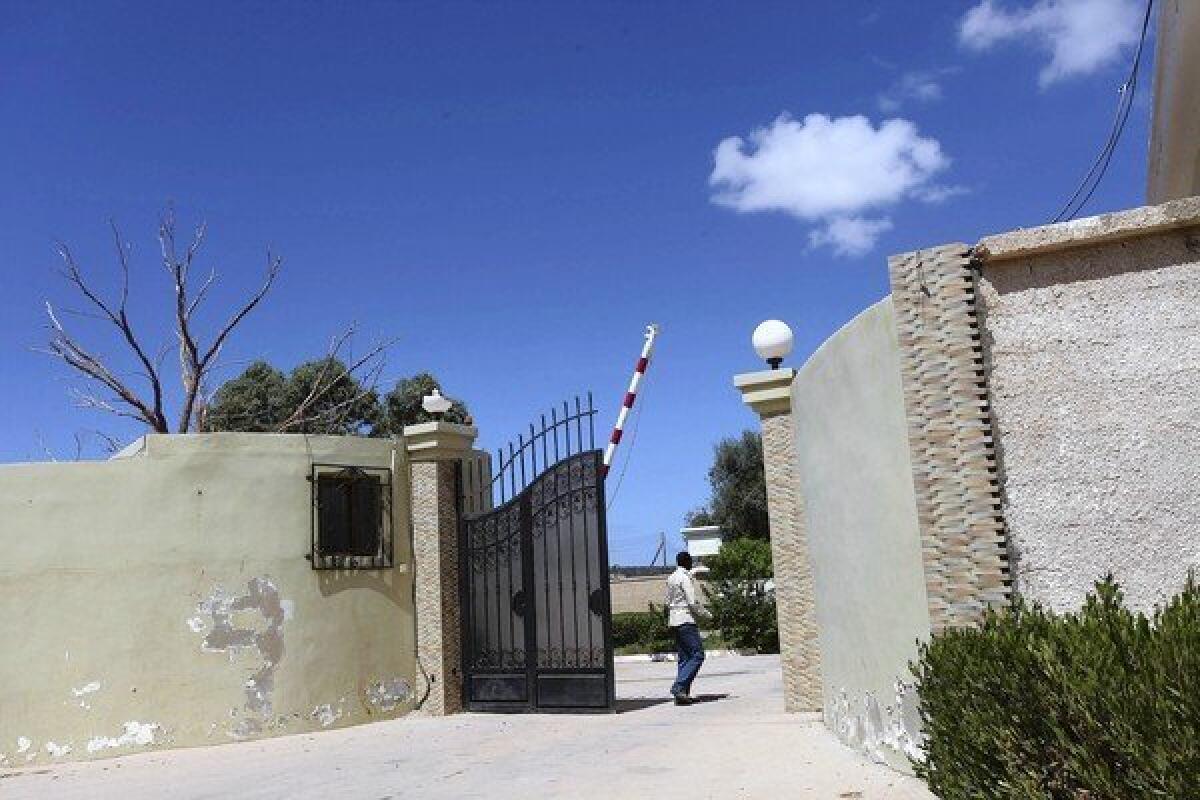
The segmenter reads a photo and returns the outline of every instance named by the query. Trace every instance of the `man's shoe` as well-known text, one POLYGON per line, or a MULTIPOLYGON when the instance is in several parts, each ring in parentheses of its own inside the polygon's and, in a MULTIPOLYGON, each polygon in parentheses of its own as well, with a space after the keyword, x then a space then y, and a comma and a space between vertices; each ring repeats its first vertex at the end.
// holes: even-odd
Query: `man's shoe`
POLYGON ((673 694, 675 705, 683 706, 692 704, 693 700, 690 696, 684 693, 677 693, 673 692, 673 694))

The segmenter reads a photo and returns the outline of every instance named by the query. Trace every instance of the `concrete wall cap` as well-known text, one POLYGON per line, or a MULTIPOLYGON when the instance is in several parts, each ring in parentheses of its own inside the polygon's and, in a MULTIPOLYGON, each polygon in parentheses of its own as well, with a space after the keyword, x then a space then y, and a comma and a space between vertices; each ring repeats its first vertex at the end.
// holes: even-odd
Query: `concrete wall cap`
POLYGON ((797 371, 791 367, 736 375, 733 380, 734 386, 742 392, 743 399, 759 416, 765 416, 791 412, 791 387, 797 371))
POLYGON ((1095 245, 1111 241, 1139 237, 1175 229, 1200 226, 1200 196, 1180 199, 1154 206, 1147 206, 1069 221, 1062 223, 1012 231, 982 238, 974 249, 974 255, 988 264, 1033 255, 1095 245))
POLYGON ((109 460, 117 461, 143 457, 166 457, 180 455, 235 456, 256 453, 279 455, 294 453, 309 453, 315 448, 327 451, 336 451, 353 456, 361 455, 365 457, 389 452, 397 443, 392 439, 362 436, 292 433, 240 432, 206 432, 202 433, 151 433, 142 435, 111 456, 109 460))
POLYGON ((469 453, 479 430, 473 426, 437 421, 404 426, 403 435, 406 449, 414 460, 431 460, 460 458, 469 453))

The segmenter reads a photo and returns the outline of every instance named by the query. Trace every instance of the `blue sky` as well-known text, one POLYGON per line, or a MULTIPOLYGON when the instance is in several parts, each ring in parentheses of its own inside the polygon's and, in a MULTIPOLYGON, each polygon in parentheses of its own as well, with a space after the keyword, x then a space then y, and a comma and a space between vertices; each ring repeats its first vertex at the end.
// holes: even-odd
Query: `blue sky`
MULTIPOLYGON (((600 429, 610 426, 649 321, 664 330, 643 396, 636 440, 627 435, 616 469, 633 453, 609 519, 614 563, 648 560, 659 530, 675 534, 686 511, 704 501, 712 443, 756 423, 731 386, 732 374, 757 368, 748 335, 762 318, 784 318, 796 332, 795 366, 862 308, 887 294, 886 255, 1048 221, 1067 198, 1105 139, 1144 8, 1138 0, 1045 0, 1041 2, 885 3, 28 3, 0 1, 0 355, 7 406, 0 420, 0 462, 73 457, 76 433, 99 455, 92 429, 131 439, 137 427, 74 407, 67 389, 80 384, 59 364, 31 349, 46 341, 43 302, 78 306, 55 271, 54 241, 66 240, 99 286, 116 289, 107 219, 114 218, 134 245, 131 313, 148 340, 169 345, 169 285, 155 258, 157 215, 172 201, 183 224, 208 221, 206 262, 222 274, 201 327, 208 329, 261 277, 268 245, 286 259, 280 284, 225 350, 226 377, 260 356, 284 368, 322 354, 330 337, 354 321, 360 346, 395 336, 384 380, 429 369, 473 408, 484 446, 498 446, 551 404, 590 388, 602 409, 600 429)), ((1149 101, 1141 95, 1090 213, 1139 205, 1143 199, 1149 101)), ((108 333, 88 320, 70 320, 79 336, 120 358, 108 333)), ((1150 51, 1140 86, 1150 87, 1150 51)))

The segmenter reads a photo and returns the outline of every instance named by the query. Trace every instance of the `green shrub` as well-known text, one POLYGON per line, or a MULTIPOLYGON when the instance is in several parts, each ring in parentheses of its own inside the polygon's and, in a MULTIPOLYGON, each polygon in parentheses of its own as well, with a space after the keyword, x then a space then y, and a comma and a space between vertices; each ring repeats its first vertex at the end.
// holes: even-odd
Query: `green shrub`
POLYGON ((988 613, 978 629, 954 629, 933 636, 914 665, 927 760, 914 763, 914 769, 940 798, 1005 798, 1069 800, 1114 800, 1200 797, 1200 593, 1193 579, 1150 619, 1125 609, 1120 589, 1110 576, 1096 585, 1080 612, 1060 615, 1017 600, 1010 608, 988 613))
POLYGON ((720 631, 722 638, 729 646, 740 649, 752 649, 765 653, 779 652, 779 642, 775 600, 773 594, 766 591, 765 582, 773 574, 770 542, 758 539, 740 538, 725 542, 717 555, 707 558, 705 563, 710 569, 704 588, 712 626, 720 631))
POLYGON ((667 625, 665 611, 651 605, 650 610, 643 612, 622 612, 613 614, 611 626, 614 648, 640 652, 666 652, 673 651, 675 647, 674 637, 667 625))

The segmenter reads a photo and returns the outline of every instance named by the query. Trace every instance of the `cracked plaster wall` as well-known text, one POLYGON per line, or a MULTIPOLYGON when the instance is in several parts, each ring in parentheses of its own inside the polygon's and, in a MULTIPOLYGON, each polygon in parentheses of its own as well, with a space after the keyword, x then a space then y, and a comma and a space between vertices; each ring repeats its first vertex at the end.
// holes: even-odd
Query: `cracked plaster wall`
POLYGON ((313 730, 406 713, 412 706, 415 643, 411 596, 406 465, 402 442, 331 437, 218 434, 202 436, 152 436, 113 461, 0 466, 0 640, 7 643, 0 657, 0 767, 118 755, 154 747, 194 745, 313 730), (313 571, 305 557, 310 548, 309 461, 390 467, 396 446, 393 525, 397 566, 389 570, 313 571))

